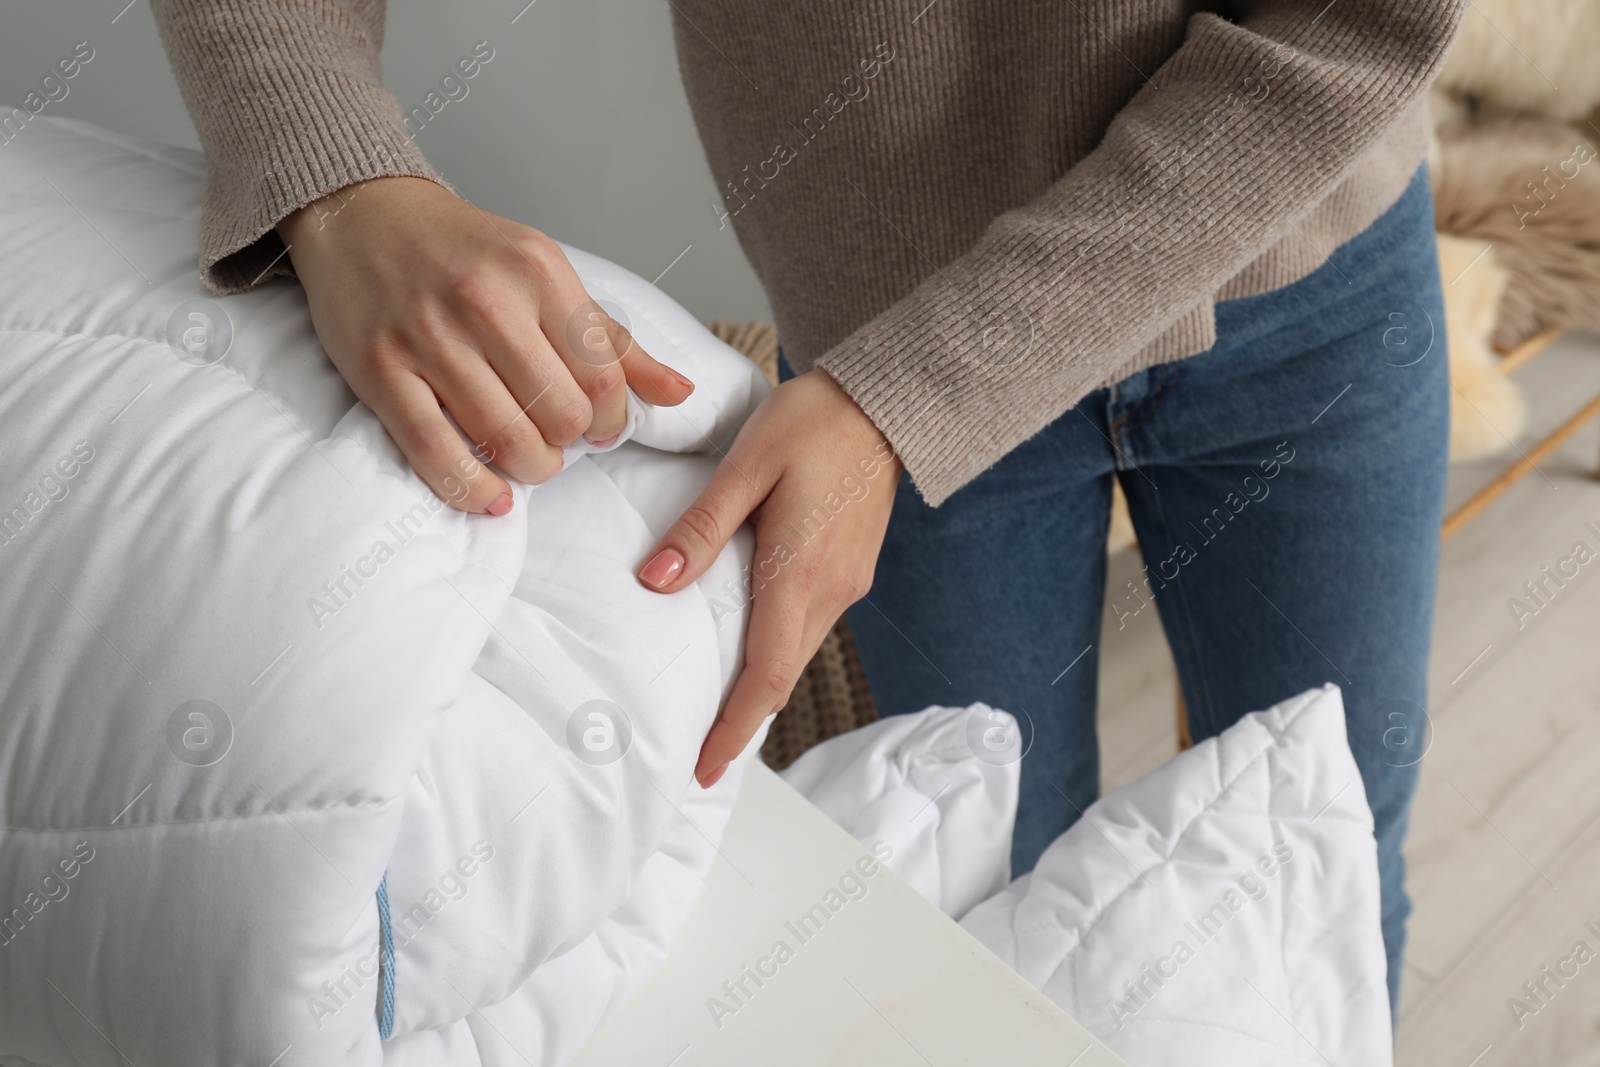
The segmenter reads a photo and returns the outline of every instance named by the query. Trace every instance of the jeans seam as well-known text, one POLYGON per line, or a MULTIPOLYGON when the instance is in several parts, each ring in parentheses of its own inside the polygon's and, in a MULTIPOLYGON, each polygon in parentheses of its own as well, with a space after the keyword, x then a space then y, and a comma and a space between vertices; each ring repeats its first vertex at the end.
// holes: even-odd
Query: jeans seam
POLYGON ((1169 393, 1176 374, 1175 363, 1163 363, 1158 367, 1159 379, 1154 390, 1140 401, 1133 410, 1117 419, 1113 424, 1113 435, 1115 440, 1121 441, 1150 422, 1169 393), (1138 419, 1130 425, 1127 424, 1133 419, 1138 419))

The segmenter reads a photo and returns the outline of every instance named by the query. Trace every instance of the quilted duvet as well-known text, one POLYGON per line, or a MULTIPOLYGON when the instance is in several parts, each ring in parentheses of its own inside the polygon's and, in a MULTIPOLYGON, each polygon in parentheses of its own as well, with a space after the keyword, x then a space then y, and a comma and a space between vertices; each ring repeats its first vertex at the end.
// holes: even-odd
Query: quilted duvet
MULTIPOLYGON (((754 745, 711 791, 692 786, 694 756, 739 665, 743 572, 751 547, 743 533, 697 586, 666 598, 639 588, 634 565, 708 477, 716 456, 767 388, 756 371, 648 283, 595 256, 567 250, 588 289, 648 350, 698 384, 681 409, 631 405, 628 429, 609 449, 573 448, 559 477, 517 494, 506 518, 460 514, 430 492, 320 352, 299 287, 282 280, 227 299, 200 290, 194 263, 204 173, 199 157, 65 120, 39 119, 0 151, 0 1066, 47 1067, 112 1064, 558 1067, 658 968, 698 897, 754 745)), ((862 841, 894 841, 894 869, 1133 1064, 1389 1063, 1389 1033, 1370 816, 1345 739, 1338 691, 1329 687, 1264 710, 1094 806, 1023 879, 1006 870, 1017 766, 972 747, 970 724, 1010 720, 981 705, 896 717, 818 746, 785 776, 862 841)))
POLYGON ((570 453, 565 473, 540 488, 518 487, 515 510, 502 519, 459 513, 430 492, 320 353, 298 287, 278 282, 239 297, 209 298, 193 269, 203 174, 198 158, 72 123, 39 121, 0 154, 5 285, 0 366, 0 593, 6 638, 0 645, 0 1057, 7 1063, 317 1064, 562 1062, 658 960, 696 897, 739 780, 736 772, 708 793, 691 786, 692 763, 738 661, 740 616, 711 610, 725 584, 740 581, 742 539, 697 587, 668 598, 646 592, 630 576, 642 554, 705 480, 714 456, 766 389, 756 370, 655 289, 610 263, 570 250, 591 292, 624 315, 640 343, 699 384, 680 410, 633 408, 626 438, 603 454, 570 453))

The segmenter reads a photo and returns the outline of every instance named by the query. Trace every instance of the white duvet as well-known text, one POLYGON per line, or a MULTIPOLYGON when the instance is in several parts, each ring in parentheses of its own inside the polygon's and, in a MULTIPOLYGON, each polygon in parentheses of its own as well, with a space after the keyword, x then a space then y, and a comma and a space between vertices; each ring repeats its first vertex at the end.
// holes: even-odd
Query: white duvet
MULTIPOLYGON (((628 434, 609 451, 573 450, 566 470, 499 519, 459 514, 430 493, 320 353, 298 287, 283 281, 225 300, 202 292, 193 269, 203 174, 199 158, 68 121, 36 120, 0 156, 0 1063, 52 1067, 85 1064, 561 1065, 657 967, 697 898, 742 776, 740 762, 709 792, 691 785, 694 756, 739 662, 742 537, 695 587, 667 598, 643 591, 631 577, 640 556, 704 482, 716 455, 766 389, 755 370, 654 288, 605 260, 568 250, 591 293, 625 314, 638 341, 699 386, 681 409, 632 408, 628 434)), ((1048 853, 1036 874, 1006 887, 1015 766, 971 759, 962 712, 945 708, 882 723, 809 753, 788 777, 858 835, 897 840, 896 869, 1134 1063, 1388 1062, 1371 829, 1332 690, 1260 715, 1096 807, 1048 853), (1128 999, 1146 961, 1162 973, 1174 922, 1200 913, 1281 842, 1294 853, 1223 933, 1238 944, 1187 960, 1156 996, 1128 999), (1265 1008, 1239 983, 1208 969, 1228 962, 1254 981, 1265 1008), (1328 801, 1322 788, 1343 775, 1354 785, 1328 801)))
POLYGON ((695 756, 738 660, 739 617, 713 613, 709 598, 740 579, 741 542, 695 588, 668 598, 646 592, 630 576, 641 555, 704 481, 713 458, 766 389, 755 369, 658 292, 612 264, 571 252, 592 292, 625 308, 640 342, 699 383, 680 410, 635 409, 628 444, 573 460, 558 480, 527 492, 504 519, 460 514, 431 494, 320 353, 298 287, 281 282, 240 297, 206 301, 193 264, 203 176, 198 159, 65 122, 39 122, 0 152, 3 356, 0 360, 0 594, 6 638, 0 648, 1 907, 12 918, 0 956, 0 1054, 30 1063, 315 1064, 562 1062, 656 962, 698 894, 739 775, 706 794, 690 783, 695 756), (389 903, 392 970, 380 954, 379 883, 389 903), (392 988, 388 1043, 373 1013, 392 988))

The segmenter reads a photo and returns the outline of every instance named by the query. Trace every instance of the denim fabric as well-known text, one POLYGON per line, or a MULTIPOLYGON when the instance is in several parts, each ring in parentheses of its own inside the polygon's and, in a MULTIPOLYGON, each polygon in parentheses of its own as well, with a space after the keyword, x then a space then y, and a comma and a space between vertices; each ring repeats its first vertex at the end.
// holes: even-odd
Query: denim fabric
POLYGON ((902 479, 872 590, 848 614, 874 696, 884 715, 982 701, 1015 713, 1032 741, 1023 760, 1021 798, 1013 846, 1013 874, 1021 875, 1097 796, 1100 773, 1095 729, 1098 646, 1106 598, 1113 627, 1162 625, 1176 661, 1193 738, 1210 738, 1247 713, 1329 681, 1343 688, 1349 740, 1375 818, 1391 1002, 1396 1004, 1408 904, 1401 847, 1427 736, 1426 675, 1446 473, 1449 389, 1430 191, 1421 169, 1401 199, 1367 230, 1336 250, 1321 269, 1285 289, 1217 304, 1218 344, 1200 355, 1143 371, 1094 393, 934 510, 902 479), (1114 477, 1126 493, 1146 572, 1132 587, 1106 590, 1105 546, 1114 477))

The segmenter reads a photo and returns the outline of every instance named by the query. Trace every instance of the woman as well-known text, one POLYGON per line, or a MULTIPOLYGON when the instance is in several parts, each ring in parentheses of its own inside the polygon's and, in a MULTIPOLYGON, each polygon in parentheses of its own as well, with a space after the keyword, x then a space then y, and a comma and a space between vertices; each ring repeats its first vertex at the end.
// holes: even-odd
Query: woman
MULTIPOLYGON (((774 305, 790 378, 758 409, 706 489, 641 566, 640 580, 666 593, 692 582, 747 518, 758 535, 746 668, 703 748, 696 776, 708 785, 787 696, 802 666, 846 605, 880 707, 889 714, 984 699, 1031 724, 1013 857, 1019 875, 1096 795, 1095 660, 1111 477, 1122 480, 1146 564, 1146 579, 1115 595, 1120 624, 1145 625, 1158 613, 1175 653, 1194 737, 1207 738, 1249 711, 1326 680, 1344 687, 1350 740, 1376 820, 1392 997, 1408 913, 1400 848, 1415 782, 1443 484, 1447 391, 1429 197, 1419 166, 1425 145, 1424 96, 1461 16, 1458 0, 1292 0, 1226 3, 1011 0, 786 5, 680 0, 674 6, 681 69, 723 205, 774 305), (866 494, 842 499, 837 488, 859 471, 866 494)), ((473 484, 457 506, 498 515, 512 506, 507 484, 458 439, 446 411, 504 473, 534 483, 559 470, 559 448, 580 436, 603 441, 623 426, 623 382, 651 403, 679 403, 693 387, 611 330, 548 237, 464 203, 437 182, 378 77, 381 2, 156 0, 155 13, 211 164, 201 258, 207 281, 228 291, 292 269, 302 280, 328 354, 435 490, 456 469, 473 484)))

